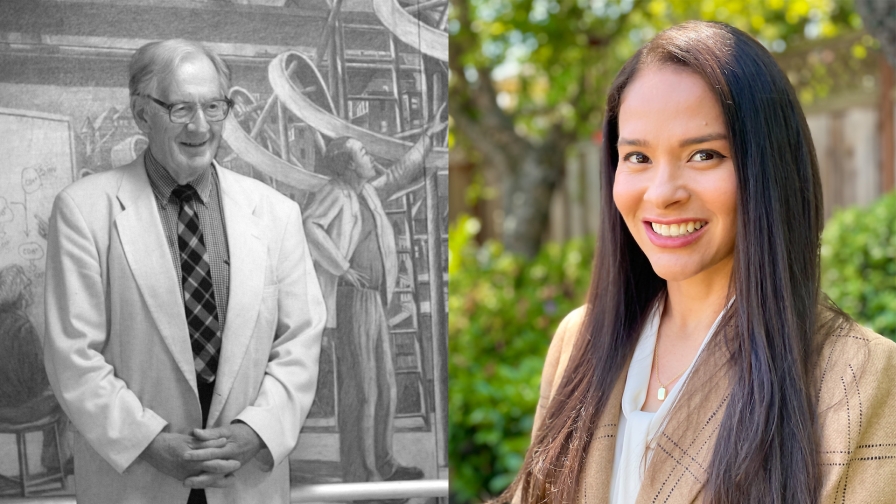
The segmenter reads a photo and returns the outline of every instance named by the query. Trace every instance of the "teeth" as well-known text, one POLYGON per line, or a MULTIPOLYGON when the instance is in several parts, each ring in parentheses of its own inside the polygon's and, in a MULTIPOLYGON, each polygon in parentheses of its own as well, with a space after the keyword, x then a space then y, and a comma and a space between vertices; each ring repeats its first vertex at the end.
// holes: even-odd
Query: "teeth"
POLYGON ((651 223, 654 232, 662 236, 673 237, 687 235, 703 227, 706 223, 699 221, 692 221, 687 223, 673 224, 669 225, 665 224, 651 223))

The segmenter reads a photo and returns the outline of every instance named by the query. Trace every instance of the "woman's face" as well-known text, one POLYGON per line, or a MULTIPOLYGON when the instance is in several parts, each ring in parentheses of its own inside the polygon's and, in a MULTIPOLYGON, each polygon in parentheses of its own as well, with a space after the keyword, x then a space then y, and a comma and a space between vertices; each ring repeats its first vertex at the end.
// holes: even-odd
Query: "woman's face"
POLYGON ((726 127, 718 100, 704 80, 690 70, 673 66, 641 68, 623 93, 619 114, 619 158, 613 190, 614 201, 632 235, 648 258, 657 275, 669 281, 682 281, 704 273, 730 275, 736 232, 736 179, 726 127))

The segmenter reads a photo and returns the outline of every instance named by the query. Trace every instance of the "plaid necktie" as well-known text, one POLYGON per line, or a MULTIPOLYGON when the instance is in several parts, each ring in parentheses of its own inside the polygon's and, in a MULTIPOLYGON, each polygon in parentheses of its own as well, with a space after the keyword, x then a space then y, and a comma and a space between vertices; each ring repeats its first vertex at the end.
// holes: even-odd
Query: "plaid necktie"
POLYGON ((193 202, 198 196, 195 188, 190 185, 179 185, 172 190, 172 196, 179 201, 178 234, 178 245, 180 253, 184 304, 194 358, 194 364, 198 378, 207 383, 214 382, 221 342, 214 289, 203 236, 193 202))

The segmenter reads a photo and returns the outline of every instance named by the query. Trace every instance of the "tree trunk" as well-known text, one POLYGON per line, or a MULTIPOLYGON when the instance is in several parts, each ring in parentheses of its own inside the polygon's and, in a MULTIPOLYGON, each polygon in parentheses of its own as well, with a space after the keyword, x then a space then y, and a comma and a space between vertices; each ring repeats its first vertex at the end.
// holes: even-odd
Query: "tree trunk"
POLYGON ((540 250, 549 220, 549 212, 553 191, 562 180, 565 170, 565 152, 572 142, 573 136, 556 131, 538 144, 515 134, 511 128, 500 128, 501 121, 493 121, 485 127, 482 120, 476 121, 462 114, 455 114, 455 132, 479 152, 481 159, 478 168, 495 174, 489 179, 500 181, 503 216, 501 223, 501 240, 507 250, 528 257, 533 257, 540 250))
POLYGON ((502 239, 507 250, 529 257, 536 255, 540 248, 548 225, 551 200, 554 190, 562 180, 564 169, 564 154, 566 147, 562 141, 553 141, 536 147, 532 146, 512 156, 516 165, 511 171, 512 175, 505 176, 502 191, 502 201, 504 213, 502 227, 502 239))
MULTIPOLYGON (((454 128, 462 142, 476 150, 481 156, 480 169, 497 174, 496 178, 502 181, 502 204, 503 208, 502 239, 507 250, 532 258, 540 249, 548 222, 552 192, 562 178, 565 151, 574 138, 573 133, 564 133, 559 124, 550 129, 543 141, 536 143, 517 132, 513 117, 498 106, 495 84, 491 79, 492 69, 484 66, 476 67, 464 65, 461 58, 451 58, 448 63, 452 72, 449 106, 454 128), (468 80, 469 72, 476 73, 468 80)), ((461 29, 449 38, 451 54, 470 54, 476 50, 476 37, 470 29, 469 5, 462 0, 452 0, 461 29)))

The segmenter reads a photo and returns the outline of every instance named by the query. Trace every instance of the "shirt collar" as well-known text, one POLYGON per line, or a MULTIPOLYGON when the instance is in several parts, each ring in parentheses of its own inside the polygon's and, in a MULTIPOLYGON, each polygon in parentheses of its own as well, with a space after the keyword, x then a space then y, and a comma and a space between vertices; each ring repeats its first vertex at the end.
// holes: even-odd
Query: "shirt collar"
MULTIPOLYGON (((155 197, 161 201, 166 202, 170 200, 172 191, 178 184, 167 169, 152 155, 151 151, 148 147, 145 152, 145 157, 144 162, 149 180, 155 197)), ((203 204, 207 203, 212 184, 210 173, 211 169, 204 170, 194 179, 187 183, 195 188, 203 204)))
MULTIPOLYGON (((641 408, 645 400, 651 374, 658 330, 665 304, 667 293, 657 297, 646 320, 643 325, 626 377, 626 382, 622 402, 622 413, 628 418, 641 413, 641 408)), ((678 390, 683 387, 704 348, 723 320, 726 312, 730 309, 735 300, 734 295, 722 310, 704 338, 696 356, 683 375, 667 393, 667 397, 650 422, 650 438, 659 429, 668 411, 676 402, 678 390)))

